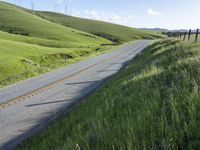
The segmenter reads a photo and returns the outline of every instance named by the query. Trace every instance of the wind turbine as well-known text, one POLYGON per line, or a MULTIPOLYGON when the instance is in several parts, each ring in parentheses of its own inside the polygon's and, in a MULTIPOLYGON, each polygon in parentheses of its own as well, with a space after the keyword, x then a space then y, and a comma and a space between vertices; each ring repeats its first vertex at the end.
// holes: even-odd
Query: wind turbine
POLYGON ((34 9, 34 3, 35 2, 31 1, 31 6, 32 12, 34 9))
POLYGON ((18 0, 18 3, 20 7, 21 5, 21 0, 18 0))
POLYGON ((54 5, 55 9, 55 12, 57 12, 58 8, 58 4, 56 4, 54 5))
POLYGON ((65 14, 68 15, 68 8, 67 1, 65 1, 65 14))
POLYGON ((33 14, 34 12, 34 3, 35 2, 31 1, 31 8, 33 14))

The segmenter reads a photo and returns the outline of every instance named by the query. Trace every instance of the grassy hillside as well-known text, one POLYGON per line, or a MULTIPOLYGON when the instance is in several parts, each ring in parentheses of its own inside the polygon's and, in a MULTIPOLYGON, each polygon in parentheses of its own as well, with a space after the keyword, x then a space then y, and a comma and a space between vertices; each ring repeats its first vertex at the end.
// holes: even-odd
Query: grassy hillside
POLYGON ((108 43, 110 42, 104 39, 84 32, 78 31, 74 29, 62 26, 58 24, 42 19, 42 18, 35 15, 27 12, 20 8, 6 3, 0 2, 0 20, 1 18, 0 25, 0 30, 15 34, 19 34, 27 36, 36 37, 52 40, 62 41, 66 41, 68 44, 73 43, 74 45, 82 43, 83 47, 85 45, 92 45, 97 44, 108 43))
POLYGON ((17 81, 23 79, 34 76, 39 74, 76 61, 81 59, 81 56, 96 52, 96 49, 107 49, 112 47, 110 46, 101 46, 111 44, 112 42, 106 39, 84 32, 80 31, 70 28, 45 20, 40 17, 31 13, 24 9, 4 2, 0 2, 0 58, 0 87, 17 81))
POLYGON ((85 19, 69 16, 67 16, 63 14, 48 12, 36 12, 39 16, 50 21, 69 27, 79 30, 83 31, 96 35, 103 37, 110 40, 114 42, 123 42, 132 41, 138 39, 151 39, 157 37, 161 37, 161 36, 157 34, 149 33, 135 29, 119 25, 109 23, 100 21, 97 21, 85 19))
POLYGON ((157 42, 148 48, 134 60, 123 70, 118 74, 108 83, 89 97, 86 101, 83 102, 69 114, 62 119, 51 125, 41 133, 33 137, 18 147, 18 149, 25 149, 29 150, 40 149, 82 149, 87 150, 91 149, 98 150, 102 149, 107 150, 113 149, 118 150, 149 149, 199 149, 200 145, 200 134, 199 130, 200 122, 200 59, 200 45, 194 45, 172 40, 165 40, 157 42))
MULTIPOLYGON (((37 45, 46 47, 63 48, 68 48, 72 47, 75 48, 88 47, 87 45, 83 45, 83 43, 75 43, 64 41, 48 39, 33 37, 20 35, 18 34, 11 34, 6 32, 0 31, 0 39, 2 39, 7 40, 20 42, 25 43, 37 45)), ((90 45, 91 47, 95 45, 90 45)), ((98 46, 97 44, 96 46, 98 46)))

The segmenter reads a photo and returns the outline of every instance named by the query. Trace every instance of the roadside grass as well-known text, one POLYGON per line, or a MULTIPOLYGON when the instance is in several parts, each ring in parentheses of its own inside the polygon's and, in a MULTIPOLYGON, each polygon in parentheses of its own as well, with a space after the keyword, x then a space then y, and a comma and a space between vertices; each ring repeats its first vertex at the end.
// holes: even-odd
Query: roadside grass
POLYGON ((50 149, 79 149, 87 150, 91 149, 100 150, 111 150, 156 149, 198 149, 200 146, 200 134, 199 130, 200 122, 200 93, 199 89, 200 83, 200 47, 178 41, 178 40, 169 39, 159 41, 148 47, 144 52, 140 54, 124 69, 119 73, 110 81, 79 104, 70 112, 62 117, 38 134, 30 138, 16 148, 21 150, 50 149))

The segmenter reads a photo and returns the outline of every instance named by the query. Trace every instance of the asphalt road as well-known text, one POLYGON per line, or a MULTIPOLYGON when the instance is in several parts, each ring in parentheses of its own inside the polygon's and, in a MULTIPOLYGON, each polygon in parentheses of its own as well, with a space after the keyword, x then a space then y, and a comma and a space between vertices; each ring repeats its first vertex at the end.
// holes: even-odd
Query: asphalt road
POLYGON ((82 98, 90 93, 102 84, 107 79, 116 73, 130 60, 143 50, 150 42, 146 40, 142 41, 138 41, 134 43, 123 46, 115 50, 81 62, 77 63, 71 65, 27 80, 19 82, 10 86, 0 89, 0 149, 11 149, 18 144, 24 139, 28 137, 33 133, 46 126, 50 122, 58 116, 61 112, 66 111, 73 105, 78 102, 82 98))

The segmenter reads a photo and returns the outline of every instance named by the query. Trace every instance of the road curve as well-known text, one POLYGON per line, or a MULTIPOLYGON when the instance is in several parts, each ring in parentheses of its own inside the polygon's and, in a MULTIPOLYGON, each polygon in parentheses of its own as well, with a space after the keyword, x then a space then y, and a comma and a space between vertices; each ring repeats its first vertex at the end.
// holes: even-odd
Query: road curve
POLYGON ((109 77, 113 75, 119 71, 125 64, 139 53, 146 47, 151 43, 147 40, 143 40, 123 46, 115 50, 81 62, 76 63, 66 67, 23 81, 17 83, 0 89, 0 149, 11 149, 33 133, 44 127, 51 121, 57 117, 61 112, 65 111, 70 108, 73 104, 77 103, 80 99, 87 95, 98 87, 109 77))

